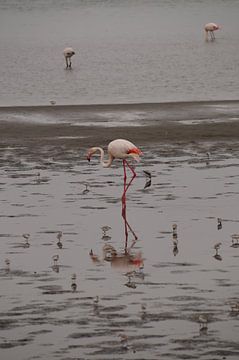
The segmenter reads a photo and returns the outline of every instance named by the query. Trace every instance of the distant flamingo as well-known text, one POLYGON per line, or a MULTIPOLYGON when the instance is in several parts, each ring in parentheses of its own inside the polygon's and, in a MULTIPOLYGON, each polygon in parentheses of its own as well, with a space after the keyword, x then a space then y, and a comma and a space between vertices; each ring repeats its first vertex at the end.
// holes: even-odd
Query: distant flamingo
POLYGON ((71 68, 71 58, 74 54, 75 56, 75 53, 73 49, 74 48, 68 47, 66 48, 65 48, 63 52, 66 62, 66 68, 71 68))
POLYGON ((210 40, 208 38, 208 32, 210 35, 210 37, 212 41, 216 39, 215 38, 214 31, 220 29, 220 26, 214 23, 208 23, 204 26, 205 34, 205 39, 206 41, 210 40))

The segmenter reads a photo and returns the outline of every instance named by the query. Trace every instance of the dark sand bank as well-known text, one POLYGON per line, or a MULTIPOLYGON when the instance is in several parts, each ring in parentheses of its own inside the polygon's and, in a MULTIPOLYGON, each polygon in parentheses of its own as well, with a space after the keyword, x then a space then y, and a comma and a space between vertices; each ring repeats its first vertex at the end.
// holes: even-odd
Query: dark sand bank
POLYGON ((219 101, 214 102, 189 102, 181 103, 102 105, 57 106, 5 107, 0 108, 0 144, 37 143, 42 145, 53 144, 77 146, 85 147, 96 144, 105 144, 115 138, 127 138, 138 144, 165 142, 182 143, 200 141, 236 141, 239 137, 239 101, 219 101))

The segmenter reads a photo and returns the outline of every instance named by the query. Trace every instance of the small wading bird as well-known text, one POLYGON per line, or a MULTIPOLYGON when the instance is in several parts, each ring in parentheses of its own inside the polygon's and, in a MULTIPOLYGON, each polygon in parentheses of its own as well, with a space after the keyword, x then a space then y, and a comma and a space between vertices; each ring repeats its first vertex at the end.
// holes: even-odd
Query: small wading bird
POLYGON ((24 248, 25 247, 27 248, 30 247, 29 238, 30 238, 30 234, 26 234, 26 233, 22 235, 25 240, 24 248))
POLYGON ((58 240, 57 245, 59 249, 62 249, 63 245, 61 241, 62 235, 63 235, 61 231, 60 230, 57 234, 57 238, 58 240))
POLYGON ((174 231, 172 231, 173 235, 173 239, 177 239, 177 224, 173 224, 172 226, 172 230, 174 231))
POLYGON ((198 320, 199 320, 200 328, 201 329, 207 329, 208 327, 208 319, 206 315, 199 315, 198 320))
POLYGON ((231 312, 238 314, 239 312, 239 302, 234 302, 230 304, 231 310, 231 312))
POLYGON ((66 68, 71 68, 71 58, 74 54, 75 56, 75 54, 74 50, 70 47, 68 47, 64 49, 63 53, 65 58, 66 64, 66 68))
POLYGON ((76 273, 72 274, 71 279, 72 280, 71 287, 72 291, 75 292, 77 288, 76 279, 76 274, 74 274, 76 273))
POLYGON ((147 315, 146 306, 146 304, 141 304, 141 307, 140 316, 142 320, 145 320, 147 315))
POLYGON ((59 255, 53 255, 52 257, 53 261, 53 265, 52 267, 53 271, 57 272, 58 274, 59 270, 59 264, 58 266, 59 255))
POLYGON ((7 257, 7 259, 5 259, 6 268, 6 272, 9 272, 10 270, 10 261, 7 257))
POLYGON ((222 259, 221 255, 219 254, 218 253, 219 250, 222 243, 220 242, 216 243, 214 246, 215 251, 216 249, 216 254, 214 256, 215 259, 221 261, 222 259))
POLYGON ((232 244, 231 247, 236 248, 238 248, 239 246, 239 234, 232 234, 231 236, 232 240, 232 244))
POLYGON ((219 30, 221 27, 218 25, 214 23, 208 23, 204 26, 205 36, 205 40, 207 41, 209 40, 208 36, 210 33, 210 37, 211 41, 215 40, 215 36, 214 31, 219 30))
POLYGON ((100 152, 100 162, 103 167, 107 168, 111 166, 114 159, 121 159, 123 163, 124 175, 124 189, 122 197, 122 215, 125 220, 126 226, 130 229, 137 239, 126 219, 126 193, 132 182, 136 176, 136 174, 132 166, 128 163, 127 159, 132 159, 138 162, 142 153, 134 144, 127 140, 123 139, 118 139, 111 141, 108 145, 108 160, 104 162, 104 150, 100 147, 93 147, 89 149, 87 153, 87 158, 89 162, 91 158, 96 152, 100 152), (127 181, 126 166, 131 171, 132 177, 128 183, 125 182, 127 181))
POLYGON ((99 296, 98 295, 93 299, 93 303, 94 307, 98 307, 99 301, 99 296))
POLYGON ((103 233, 102 235, 102 239, 105 240, 110 240, 111 238, 111 236, 107 235, 107 233, 111 228, 110 226, 106 225, 101 227, 103 233))
POLYGON ((90 190, 88 188, 88 183, 83 184, 85 185, 85 188, 82 192, 83 195, 86 195, 90 190))
POLYGON ((217 229, 220 230, 222 229, 222 219, 220 218, 217 219, 218 224, 217 225, 217 229))

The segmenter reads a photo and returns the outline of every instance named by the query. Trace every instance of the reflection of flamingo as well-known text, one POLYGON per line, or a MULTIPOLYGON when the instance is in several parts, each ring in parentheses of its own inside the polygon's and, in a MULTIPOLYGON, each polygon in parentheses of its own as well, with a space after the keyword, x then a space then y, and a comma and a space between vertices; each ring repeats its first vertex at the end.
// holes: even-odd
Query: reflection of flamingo
POLYGON ((214 31, 220 29, 220 26, 214 23, 208 23, 204 26, 205 34, 205 40, 208 41, 208 32, 210 35, 210 37, 212 41, 216 39, 215 38, 214 31))

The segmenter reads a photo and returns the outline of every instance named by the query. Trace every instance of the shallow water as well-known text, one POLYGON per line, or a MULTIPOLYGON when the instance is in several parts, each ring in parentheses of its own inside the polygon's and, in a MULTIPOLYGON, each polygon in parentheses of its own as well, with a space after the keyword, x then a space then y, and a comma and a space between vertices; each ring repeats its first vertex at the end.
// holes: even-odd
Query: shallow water
POLYGON ((238 99, 239 88, 238 75, 239 30, 238 19, 239 2, 234 0, 200 1, 143 0, 117 1, 113 0, 101 1, 58 1, 0 0, 0 39, 1 43, 0 64, 1 87, 0 92, 0 105, 31 105, 48 104, 52 100, 59 104, 73 104, 149 102, 238 99), (221 24, 222 29, 216 33, 216 41, 205 43, 203 29, 204 24, 211 21, 221 24), (72 71, 65 71, 65 61, 62 53, 65 46, 72 46, 76 53, 72 60, 73 66, 72 71))
POLYGON ((137 176, 128 192, 127 201, 127 220, 139 239, 135 240, 129 231, 128 247, 133 257, 142 255, 144 267, 142 274, 137 265, 129 265, 104 260, 103 248, 106 243, 114 247, 119 255, 124 254, 125 242, 124 222, 121 216, 121 196, 123 188, 123 172, 119 162, 109 169, 102 169, 95 158, 90 164, 73 148, 66 146, 63 153, 54 145, 39 150, 37 161, 35 152, 28 145, 2 147, 0 154, 1 169, 0 198, 1 245, 0 272, 1 291, 0 342, 2 359, 96 359, 195 359, 237 359, 239 354, 238 341, 238 313, 231 311, 230 303, 238 300, 238 270, 239 248, 232 248, 231 234, 238 233, 239 226, 238 207, 238 181, 239 171, 238 150, 226 152, 223 144, 216 146, 209 143, 189 144, 182 149, 176 145, 142 145, 144 156, 136 168, 137 176), (198 318, 202 313, 208 317, 208 331, 201 331, 198 318), (143 169, 152 173, 151 186, 145 188, 146 178, 143 169), (62 249, 58 249, 56 236, 59 230, 63 232, 62 249), (177 223, 177 250, 173 243, 172 226, 177 223), (128 336, 128 346, 126 350, 118 336, 123 333, 128 336), (216 260, 214 246, 218 241, 222 243, 219 253, 221 258, 216 260), (71 288, 72 273, 76 274, 77 289, 74 293, 71 288), (135 286, 130 288, 126 271, 136 270, 129 282, 135 286), (105 238, 101 228, 105 224, 111 227, 105 238), (22 233, 30 233, 29 246, 25 243, 22 233), (217 217, 222 218, 222 230, 217 229, 217 217), (54 265, 52 255, 59 255, 59 261, 54 265), (89 255, 91 248, 97 257, 92 259, 89 255), (99 295, 99 302, 96 306, 92 300, 99 295), (209 161, 205 154, 205 150, 211 151, 209 161), (144 314, 141 309, 142 304, 147 306, 144 314), (10 259, 10 265, 5 264, 6 259, 10 259), (89 191, 85 192, 87 182, 89 191))

